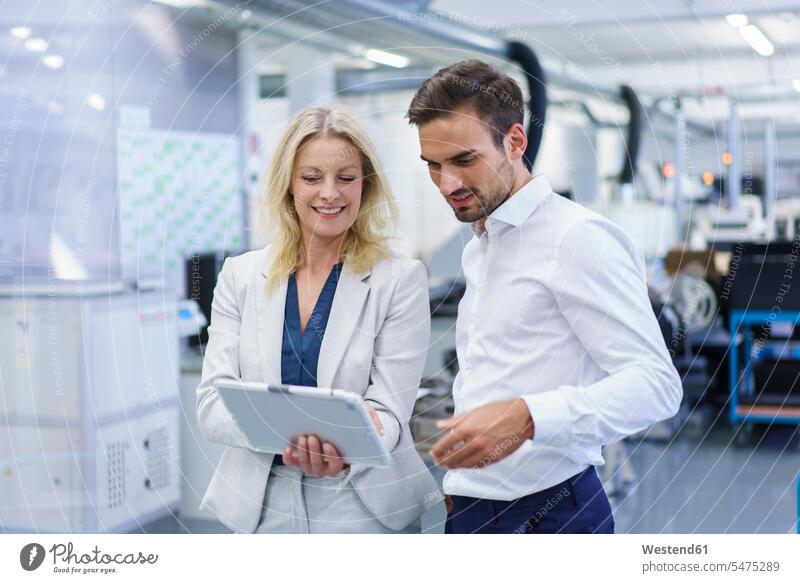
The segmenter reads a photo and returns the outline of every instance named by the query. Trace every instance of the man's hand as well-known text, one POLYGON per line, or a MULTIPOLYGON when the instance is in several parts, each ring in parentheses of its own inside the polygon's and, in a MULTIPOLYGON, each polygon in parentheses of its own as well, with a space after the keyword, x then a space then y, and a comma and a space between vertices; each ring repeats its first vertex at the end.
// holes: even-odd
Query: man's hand
POLYGON ((438 429, 449 430, 431 449, 433 460, 437 465, 450 469, 483 467, 499 461, 512 453, 527 439, 533 438, 534 425, 526 403, 521 399, 517 399, 484 405, 466 413, 437 423, 438 429))

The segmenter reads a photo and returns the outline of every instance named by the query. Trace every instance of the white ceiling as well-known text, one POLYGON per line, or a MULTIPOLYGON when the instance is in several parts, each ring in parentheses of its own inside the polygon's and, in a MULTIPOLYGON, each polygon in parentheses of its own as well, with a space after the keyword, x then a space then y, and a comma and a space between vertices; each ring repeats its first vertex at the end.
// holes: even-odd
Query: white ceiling
MULTIPOLYGON (((648 2, 613 1, 595 2, 561 0, 556 4, 523 0, 509 0, 494 2, 488 10, 484 0, 436 0, 429 7, 459 21, 498 34, 517 38, 575 64, 594 64, 598 52, 624 62, 646 61, 691 60, 698 57, 724 57, 749 56, 753 51, 735 28, 729 25, 723 16, 730 11, 729 3, 717 1, 695 1, 691 10, 688 2, 663 2, 656 6, 648 2)), ((750 21, 758 25, 776 47, 776 55, 787 54, 800 55, 800 1, 762 2, 738 1, 734 6, 749 15, 750 21)))
POLYGON ((782 12, 795 12, 800 10, 797 0, 739 0, 733 1, 711 0, 697 0, 687 1, 663 0, 657 3, 652 0, 635 1, 625 0, 560 0, 556 2, 544 0, 495 0, 488 8, 485 0, 435 0, 428 5, 428 9, 452 15, 458 19, 471 20, 477 25, 495 22, 503 25, 530 28, 558 26, 557 19, 566 13, 573 14, 582 24, 627 23, 642 21, 653 21, 660 22, 679 19, 719 17, 733 11, 756 15, 776 15, 782 12))
POLYGON ((791 87, 792 79, 800 79, 800 1, 737 0, 733 2, 717 0, 672 1, 580 0, 561 0, 557 2, 538 0, 496 0, 488 7, 485 0, 435 0, 428 7, 464 24, 483 29, 490 33, 523 41, 533 47, 542 58, 567 63, 583 78, 599 84, 612 85, 626 83, 638 89, 662 94, 672 92, 723 92, 733 97, 763 86, 779 92, 791 87), (775 54, 767 59, 757 55, 735 28, 726 23, 725 15, 730 12, 744 12, 775 45, 775 54))
MULTIPOLYGON (((645 96, 664 96, 692 94, 719 94, 745 102, 761 91, 760 102, 794 102, 800 115, 800 95, 792 89, 792 81, 800 78, 800 0, 694 0, 690 1, 614 0, 486 0, 418 0, 422 11, 433 11, 467 27, 481 29, 491 36, 518 39, 533 47, 554 72, 566 64, 569 72, 587 84, 612 89, 626 83, 645 96), (731 11, 743 11, 775 45, 775 54, 767 59, 756 54, 735 28, 726 23, 725 14, 731 11)), ((325 32, 307 22, 289 22, 281 18, 275 28, 282 34, 263 47, 266 55, 281 49, 292 26, 299 28, 294 34, 307 43, 313 41, 319 50, 338 60, 340 68, 361 67, 360 63, 342 57, 353 43, 377 47, 409 56, 415 68, 482 55, 413 31, 399 37, 392 28, 369 24, 364 28, 356 16, 339 15, 340 23, 335 14, 328 16, 336 26, 325 32), (337 56, 334 47, 341 46, 342 54, 337 56)), ((257 0, 269 15, 281 6, 280 0, 257 0)), ((409 0, 391 0, 398 10, 409 10, 409 0)), ((320 9, 318 16, 324 22, 327 12, 320 9)), ((488 55, 484 59, 493 62, 499 60, 488 55)), ((302 0, 311 7, 314 0, 302 0)))
MULTIPOLYGON (((688 61, 701 57, 729 58, 734 57, 747 57, 755 54, 736 29, 729 25, 723 17, 688 19, 662 21, 641 21, 629 23, 611 23, 583 25, 578 20, 569 28, 562 26, 532 29, 523 29, 524 40, 534 46, 559 55, 564 59, 577 64, 593 64, 598 58, 599 51, 623 62, 654 61, 688 61)), ((787 54, 800 55, 800 13, 777 16, 751 17, 751 22, 756 23, 776 47, 776 55, 787 54)))

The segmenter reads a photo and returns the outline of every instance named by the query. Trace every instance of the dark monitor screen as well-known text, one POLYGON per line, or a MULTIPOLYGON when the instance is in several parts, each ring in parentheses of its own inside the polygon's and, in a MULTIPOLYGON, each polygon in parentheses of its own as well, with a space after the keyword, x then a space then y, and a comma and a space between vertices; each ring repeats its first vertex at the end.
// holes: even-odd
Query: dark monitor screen
MULTIPOLYGON (((206 253, 196 254, 186 259, 185 263, 186 275, 186 297, 197 301, 208 322, 211 318, 211 308, 214 290, 219 272, 226 257, 237 254, 235 252, 206 253)), ((190 337, 189 342, 190 346, 208 343, 207 325, 205 326, 199 335, 190 337)))

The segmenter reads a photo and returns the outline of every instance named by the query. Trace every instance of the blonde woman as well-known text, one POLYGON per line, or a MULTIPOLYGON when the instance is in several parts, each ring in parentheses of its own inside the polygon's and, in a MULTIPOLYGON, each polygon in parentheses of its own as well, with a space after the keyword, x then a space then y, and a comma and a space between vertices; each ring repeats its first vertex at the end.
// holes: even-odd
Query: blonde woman
POLYGON ((268 171, 262 207, 263 220, 270 228, 271 243, 267 247, 225 260, 214 294, 209 336, 197 398, 197 412, 200 426, 208 439, 228 445, 200 506, 236 532, 343 532, 366 533, 420 532, 420 516, 443 498, 414 447, 408 425, 425 360, 430 322, 426 272, 421 262, 392 254, 386 237, 397 212, 374 147, 356 116, 340 106, 306 108, 294 117, 280 140, 268 171), (334 446, 306 434, 279 456, 251 451, 211 384, 221 378, 335 388, 357 392, 365 400, 394 463, 387 470, 345 464, 334 446))

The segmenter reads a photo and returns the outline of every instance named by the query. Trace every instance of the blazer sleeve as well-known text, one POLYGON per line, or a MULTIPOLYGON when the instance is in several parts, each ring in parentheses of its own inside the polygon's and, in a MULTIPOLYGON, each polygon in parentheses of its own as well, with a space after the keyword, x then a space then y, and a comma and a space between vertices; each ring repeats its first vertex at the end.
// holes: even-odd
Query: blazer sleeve
POLYGON ((213 296, 210 320, 208 330, 208 340, 203 361, 201 381, 196 390, 197 398, 196 403, 197 415, 200 429, 209 440, 236 447, 249 447, 248 440, 239 429, 213 385, 217 380, 240 380, 239 357, 239 337, 241 324, 240 311, 237 299, 232 258, 227 258, 219 275, 213 296))
POLYGON ((425 363, 430 336, 430 312, 427 276, 424 264, 414 259, 407 265, 395 286, 388 311, 375 339, 369 385, 363 398, 376 409, 386 431, 383 439, 388 451, 392 451, 402 439, 404 431, 408 431, 408 423, 412 413, 425 363))

